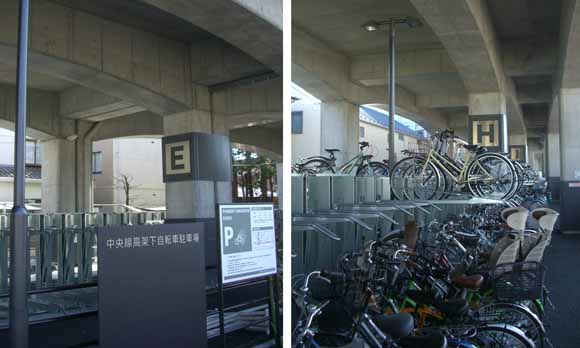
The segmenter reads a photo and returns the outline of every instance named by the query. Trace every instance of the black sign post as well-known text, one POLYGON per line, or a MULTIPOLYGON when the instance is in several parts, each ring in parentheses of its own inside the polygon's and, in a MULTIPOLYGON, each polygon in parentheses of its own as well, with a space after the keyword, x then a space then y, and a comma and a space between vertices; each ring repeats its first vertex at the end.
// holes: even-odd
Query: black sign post
POLYGON ((281 347, 280 334, 278 322, 278 310, 277 301, 279 297, 277 283, 277 257, 274 212, 272 204, 240 204, 218 204, 216 213, 219 223, 217 238, 218 280, 218 298, 220 329, 223 347, 228 347, 224 324, 225 311, 224 304, 224 284, 241 284, 262 279, 268 281, 268 299, 270 326, 278 347, 281 347))
POLYGON ((151 347, 207 347, 204 237, 203 233, 204 227, 203 223, 185 223, 181 224, 138 226, 119 226, 99 228, 98 235, 99 293, 99 327, 100 333, 99 348, 151 347))

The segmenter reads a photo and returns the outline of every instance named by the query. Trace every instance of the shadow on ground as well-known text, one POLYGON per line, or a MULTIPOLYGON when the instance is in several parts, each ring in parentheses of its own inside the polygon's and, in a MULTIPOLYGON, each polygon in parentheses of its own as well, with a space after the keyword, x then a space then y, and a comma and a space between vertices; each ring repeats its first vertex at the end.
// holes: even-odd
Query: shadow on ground
POLYGON ((550 246, 546 252, 544 262, 546 266, 546 283, 550 293, 550 298, 555 306, 555 310, 548 309, 546 323, 548 334, 555 348, 580 348, 580 235, 565 235, 555 232, 550 246))

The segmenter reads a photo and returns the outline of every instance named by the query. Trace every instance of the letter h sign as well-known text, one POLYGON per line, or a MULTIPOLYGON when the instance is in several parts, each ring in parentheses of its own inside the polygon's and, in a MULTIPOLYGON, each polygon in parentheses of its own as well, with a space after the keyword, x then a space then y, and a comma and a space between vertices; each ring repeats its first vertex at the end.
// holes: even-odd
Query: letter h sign
POLYGON ((505 116, 500 114, 498 115, 469 115, 469 140, 471 144, 476 145, 484 146, 493 151, 504 152, 508 150, 504 148, 507 143, 506 135, 504 131, 505 121, 505 116))
POLYGON ((476 144, 484 146, 496 146, 498 145, 496 140, 497 136, 496 132, 498 128, 498 121, 474 121, 474 126, 476 126, 476 132, 477 138, 476 144))

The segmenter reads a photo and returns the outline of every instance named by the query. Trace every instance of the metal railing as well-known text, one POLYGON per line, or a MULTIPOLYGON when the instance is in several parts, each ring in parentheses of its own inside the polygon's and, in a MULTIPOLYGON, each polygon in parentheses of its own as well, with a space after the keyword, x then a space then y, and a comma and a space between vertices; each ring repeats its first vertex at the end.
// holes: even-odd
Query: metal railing
MULTIPOLYGON (((165 217, 163 212, 142 212, 138 213, 78 213, 56 214, 29 214, 28 219, 29 246, 30 262, 30 290, 36 290, 76 284, 82 284, 95 282, 97 278, 97 228, 105 226, 126 225, 138 225, 162 223, 165 217)), ((11 216, 7 214, 0 214, 0 294, 8 293, 9 277, 9 257, 10 253, 9 242, 11 216)))

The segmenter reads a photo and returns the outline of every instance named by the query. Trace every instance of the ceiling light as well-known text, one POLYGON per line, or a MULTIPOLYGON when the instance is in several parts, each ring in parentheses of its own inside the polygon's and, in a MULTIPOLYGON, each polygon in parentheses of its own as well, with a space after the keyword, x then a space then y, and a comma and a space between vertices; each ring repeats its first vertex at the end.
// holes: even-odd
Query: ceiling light
POLYGON ((370 32, 378 30, 380 25, 378 22, 374 21, 369 21, 362 25, 365 30, 370 32))

